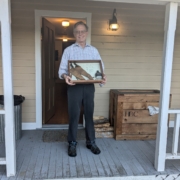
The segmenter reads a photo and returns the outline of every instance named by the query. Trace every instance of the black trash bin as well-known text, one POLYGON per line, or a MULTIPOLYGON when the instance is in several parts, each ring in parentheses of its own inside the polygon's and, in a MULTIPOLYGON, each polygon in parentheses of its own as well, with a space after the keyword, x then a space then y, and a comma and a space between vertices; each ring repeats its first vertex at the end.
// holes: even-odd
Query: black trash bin
MULTIPOLYGON (((15 128, 15 139, 17 140, 21 138, 22 134, 22 104, 25 99, 26 98, 20 95, 14 95, 14 112, 15 128)), ((0 142, 4 142, 5 140, 5 125, 4 116, 2 113, 0 116, 0 142)), ((4 96, 2 95, 0 95, 0 108, 4 109, 4 96)))

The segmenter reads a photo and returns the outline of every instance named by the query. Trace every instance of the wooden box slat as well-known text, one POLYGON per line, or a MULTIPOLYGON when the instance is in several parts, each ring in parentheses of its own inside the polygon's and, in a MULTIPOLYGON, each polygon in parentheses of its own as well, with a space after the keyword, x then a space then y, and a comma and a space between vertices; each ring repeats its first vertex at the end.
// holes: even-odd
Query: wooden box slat
POLYGON ((115 136, 115 139, 118 140, 146 140, 155 139, 156 137, 156 135, 136 135, 132 134, 134 135, 119 135, 115 136))
POLYGON ((123 113, 122 123, 145 123, 149 124, 150 123, 158 123, 158 114, 156 114, 152 116, 149 115, 149 110, 124 110, 123 113))
POLYGON ((135 134, 150 135, 156 135, 157 125, 158 124, 122 124, 122 134, 132 134, 130 135, 134 134, 137 135, 135 134))
POLYGON ((131 103, 133 102, 128 103, 124 102, 126 103, 123 103, 123 108, 124 110, 129 109, 133 110, 138 109, 148 109, 148 106, 154 106, 159 107, 159 103, 157 102, 145 102, 131 103))
POLYGON ((161 92, 158 90, 153 90, 139 89, 113 89, 111 90, 115 93, 126 95, 133 94, 146 94, 150 95, 151 94, 156 95, 154 94, 158 94, 161 92))
POLYGON ((135 102, 133 103, 142 102, 159 102, 160 95, 156 96, 150 95, 152 96, 143 95, 139 96, 141 95, 137 96, 133 96, 129 95, 127 96, 118 96, 118 102, 127 102, 125 103, 130 102, 135 102))

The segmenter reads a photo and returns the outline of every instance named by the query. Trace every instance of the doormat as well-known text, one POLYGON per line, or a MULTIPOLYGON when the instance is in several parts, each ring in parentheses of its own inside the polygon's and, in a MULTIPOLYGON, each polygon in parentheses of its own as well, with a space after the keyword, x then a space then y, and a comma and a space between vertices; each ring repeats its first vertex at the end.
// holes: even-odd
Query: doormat
MULTIPOLYGON (((67 142, 67 140, 68 130, 48 130, 44 131, 42 138, 43 142, 59 142, 57 141, 63 142, 67 142)), ((83 140, 87 139, 85 137, 85 130, 83 129, 79 129, 77 132, 77 140, 83 140)))

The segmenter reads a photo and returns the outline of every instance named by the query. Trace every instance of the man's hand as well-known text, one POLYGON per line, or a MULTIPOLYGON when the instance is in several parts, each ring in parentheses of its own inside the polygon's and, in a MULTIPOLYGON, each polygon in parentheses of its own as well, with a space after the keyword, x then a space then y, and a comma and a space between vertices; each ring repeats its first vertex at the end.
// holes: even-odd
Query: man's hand
POLYGON ((72 82, 70 77, 68 75, 64 74, 64 76, 63 76, 65 80, 65 82, 69 85, 74 85, 76 84, 72 82))
POLYGON ((101 84, 105 85, 107 81, 106 77, 103 73, 103 78, 101 82, 101 84))

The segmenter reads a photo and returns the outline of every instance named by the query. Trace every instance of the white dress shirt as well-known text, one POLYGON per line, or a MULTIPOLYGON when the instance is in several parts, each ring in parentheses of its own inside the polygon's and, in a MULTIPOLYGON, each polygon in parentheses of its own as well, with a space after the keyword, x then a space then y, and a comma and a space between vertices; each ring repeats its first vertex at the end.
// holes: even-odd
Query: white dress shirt
POLYGON ((62 74, 69 74, 68 69, 68 60, 101 60, 103 69, 104 69, 104 65, 100 55, 97 49, 94 47, 88 44, 83 48, 77 43, 75 43, 65 49, 63 54, 62 57, 61 62, 59 68, 58 75, 59 73, 59 78, 62 79, 62 74))

